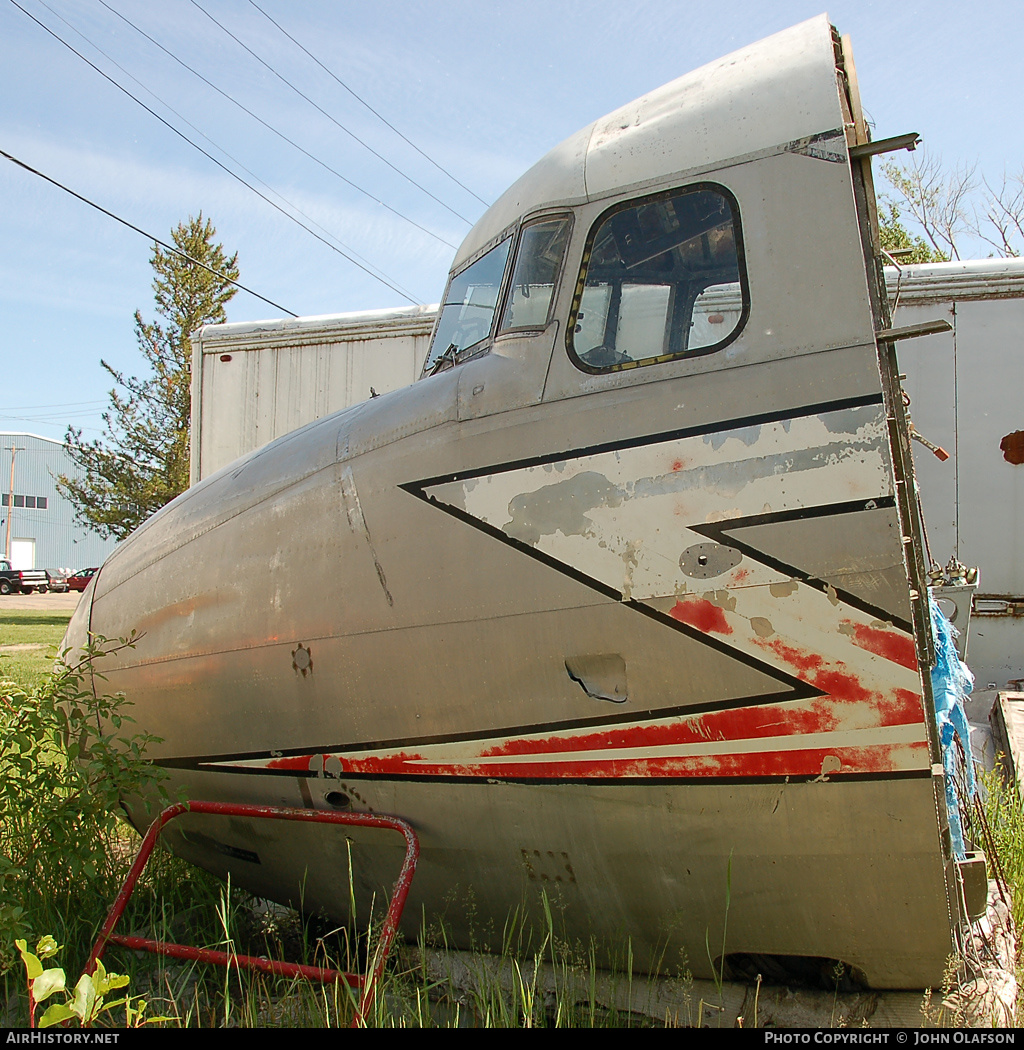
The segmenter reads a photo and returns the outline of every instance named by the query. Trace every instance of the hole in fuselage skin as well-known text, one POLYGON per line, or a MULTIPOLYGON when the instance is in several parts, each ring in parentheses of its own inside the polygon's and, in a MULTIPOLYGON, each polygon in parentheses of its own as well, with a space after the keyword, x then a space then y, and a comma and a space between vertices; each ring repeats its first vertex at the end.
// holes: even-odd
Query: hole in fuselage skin
POLYGON ((332 791, 325 794, 324 798, 328 805, 336 809, 347 809, 351 808, 351 800, 349 796, 343 792, 337 791, 332 791))
POLYGON ((869 987, 867 976, 857 968, 839 960, 820 957, 731 953, 726 956, 724 968, 720 957, 715 963, 715 970, 727 980, 752 983, 760 979, 765 984, 826 990, 832 992, 859 992, 869 987))

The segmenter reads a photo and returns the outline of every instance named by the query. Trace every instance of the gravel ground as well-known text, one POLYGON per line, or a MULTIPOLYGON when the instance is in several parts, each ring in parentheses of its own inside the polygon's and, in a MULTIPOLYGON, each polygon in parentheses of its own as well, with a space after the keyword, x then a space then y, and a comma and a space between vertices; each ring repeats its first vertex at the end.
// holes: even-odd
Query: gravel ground
POLYGON ((81 596, 80 592, 69 591, 65 593, 23 594, 0 595, 0 617, 7 610, 40 610, 44 611, 71 610, 75 609, 81 596))

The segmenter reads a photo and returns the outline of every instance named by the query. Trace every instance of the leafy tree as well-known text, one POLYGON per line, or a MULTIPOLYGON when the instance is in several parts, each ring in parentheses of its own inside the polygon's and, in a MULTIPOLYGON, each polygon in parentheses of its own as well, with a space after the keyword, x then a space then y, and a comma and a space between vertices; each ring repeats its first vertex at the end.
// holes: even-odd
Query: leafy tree
POLYGON ((935 253, 944 258, 960 259, 959 240, 965 232, 970 232, 971 228, 967 207, 978 187, 974 167, 961 164, 950 172, 944 169, 941 158, 929 156, 925 157, 916 153, 909 165, 904 168, 892 161, 882 164, 882 170, 886 178, 897 191, 912 217, 923 231, 926 239, 935 253))
POLYGON ((972 253, 981 250, 997 257, 1019 257, 1024 249, 1024 168, 1015 174, 1004 171, 999 183, 976 173, 976 166, 959 164, 951 170, 944 168, 939 158, 916 157, 903 166, 891 161, 882 165, 882 172, 897 194, 896 201, 884 194, 879 202, 882 245, 886 250, 912 248, 913 254, 901 254, 900 261, 921 262, 961 258, 963 237, 973 237, 977 242, 967 250, 972 253), (924 238, 908 233, 900 220, 903 209, 924 234, 924 238))
POLYGON ((948 257, 930 246, 922 237, 911 235, 901 221, 901 213, 896 203, 883 197, 878 203, 879 229, 881 246, 884 251, 894 253, 897 261, 901 264, 927 263, 948 261, 948 257))
POLYGON ((215 227, 201 213, 171 232, 180 256, 155 245, 151 261, 155 274, 153 285, 158 321, 147 322, 135 311, 136 339, 152 373, 146 378, 127 376, 103 360, 101 364, 118 384, 110 393, 110 408, 103 413, 104 433, 100 440, 84 441, 81 431, 69 426, 65 441, 70 454, 81 470, 81 477, 60 476, 57 486, 74 503, 77 521, 103 536, 123 539, 153 513, 187 488, 189 481, 191 335, 203 325, 225 321, 225 306, 237 290, 230 281, 238 279, 237 252, 228 259, 221 245, 214 243, 215 227))

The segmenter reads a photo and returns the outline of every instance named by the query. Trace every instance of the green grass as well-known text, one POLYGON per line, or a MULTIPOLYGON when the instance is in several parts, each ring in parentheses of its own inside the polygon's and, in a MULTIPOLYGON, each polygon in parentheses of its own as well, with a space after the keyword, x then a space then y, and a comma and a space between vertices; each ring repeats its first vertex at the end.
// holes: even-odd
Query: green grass
POLYGON ((1015 789, 1004 782, 998 771, 993 770, 984 774, 980 777, 986 816, 995 845, 999 864, 1012 897, 1014 924, 1019 931, 1024 927, 1024 807, 1015 789))
POLYGON ((51 670, 73 610, 6 610, 0 613, 0 679, 12 681, 26 689, 33 689, 40 685, 51 670))
MULTIPOLYGON (((1024 807, 1015 785, 1007 784, 997 769, 983 773, 980 778, 985 814, 995 847, 1000 872, 1004 878, 1011 898, 1013 920, 1018 936, 1024 922, 1024 807)), ((1018 1025, 1024 1025, 1024 964, 1019 949, 1016 976, 1018 987, 1017 1011, 1018 1025)))

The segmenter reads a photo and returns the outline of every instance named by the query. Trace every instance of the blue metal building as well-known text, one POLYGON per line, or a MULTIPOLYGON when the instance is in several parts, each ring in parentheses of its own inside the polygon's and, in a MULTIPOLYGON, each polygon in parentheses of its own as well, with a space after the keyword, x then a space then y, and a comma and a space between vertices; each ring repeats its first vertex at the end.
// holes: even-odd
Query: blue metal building
POLYGON ((41 436, 24 433, 0 432, 0 556, 6 551, 8 534, 10 538, 10 557, 15 568, 64 568, 72 571, 101 564, 116 545, 116 541, 103 539, 75 521, 73 504, 58 492, 55 478, 62 474, 71 477, 80 477, 80 471, 61 442, 41 436), (11 489, 12 456, 14 469, 13 493, 11 489))

